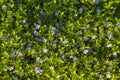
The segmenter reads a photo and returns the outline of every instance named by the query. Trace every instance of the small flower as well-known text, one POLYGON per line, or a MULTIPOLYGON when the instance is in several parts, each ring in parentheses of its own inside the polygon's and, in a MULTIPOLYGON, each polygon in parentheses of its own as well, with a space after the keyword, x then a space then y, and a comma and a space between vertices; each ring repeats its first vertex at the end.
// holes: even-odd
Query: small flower
POLYGON ((82 51, 82 48, 79 48, 79 51, 82 51))
POLYGON ((64 39, 63 44, 68 44, 68 42, 69 41, 65 40, 64 39))
POLYGON ((74 62, 75 61, 79 59, 75 57, 74 57, 72 58, 74 62))
POLYGON ((39 20, 38 25, 41 25, 43 23, 40 21, 39 20))
POLYGON ((22 54, 19 50, 18 55, 18 56, 22 56, 22 54))
POLYGON ((108 38, 110 41, 113 37, 113 35, 109 35, 108 38))
POLYGON ((106 61, 105 64, 108 65, 109 65, 109 61, 106 61))
POLYGON ((51 34, 56 34, 60 31, 56 28, 51 31, 53 33, 51 34))
POLYGON ((101 13, 103 11, 101 9, 97 9, 96 12, 97 13, 101 13))
POLYGON ((113 52, 113 56, 117 56, 117 52, 113 52))
POLYGON ((60 15, 56 12, 55 15, 57 17, 60 15))
POLYGON ((56 27, 59 27, 59 23, 57 21, 55 24, 56 27))
POLYGON ((111 33, 111 31, 108 31, 107 34, 110 35, 111 33))
POLYGON ((89 24, 85 27, 88 29, 91 25, 89 24))
POLYGON ((93 29, 96 31, 99 29, 95 28, 93 29))
POLYGON ((31 47, 29 46, 25 49, 27 50, 31 50, 31 47))
POLYGON ((34 70, 36 74, 41 73, 45 70, 41 69, 35 68, 34 70))
POLYGON ((2 5, 2 9, 4 9, 8 7, 6 5, 2 5))
POLYGON ((65 58, 64 54, 63 56, 62 54, 61 58, 65 58))
POLYGON ((38 36, 38 32, 36 31, 34 31, 34 35, 37 36, 38 36))
POLYGON ((74 24, 72 23, 71 22, 69 26, 72 26, 74 24))
POLYGON ((40 25, 37 24, 36 27, 36 29, 39 29, 40 25))
POLYGON ((10 38, 10 40, 14 40, 14 38, 10 38))
POLYGON ((110 79, 112 77, 110 76, 112 75, 108 74, 107 73, 106 78, 110 79))
POLYGON ((23 75, 25 74, 22 70, 21 75, 21 76, 25 76, 23 75))
POLYGON ((81 30, 77 32, 78 35, 82 35, 83 31, 82 33, 82 30, 81 30))
POLYGON ((106 24, 108 28, 110 26, 110 22, 108 22, 106 24))
POLYGON ((108 70, 110 72, 112 72, 112 68, 109 67, 108 70))
POLYGON ((84 37, 84 41, 88 41, 90 39, 88 37, 84 37))
POLYGON ((115 62, 117 62, 119 60, 116 58, 112 60, 115 62))
POLYGON ((81 14, 83 12, 83 8, 80 8, 79 11, 81 14))
POLYGON ((77 17, 78 15, 79 14, 75 14, 74 17, 77 17))
POLYGON ((99 4, 99 0, 93 0, 93 2, 96 2, 94 3, 99 4))
POLYGON ((12 68, 11 66, 9 70, 11 71, 14 70, 13 66, 12 68))
POLYGON ((45 49, 44 48, 43 53, 48 53, 48 51, 49 50, 45 49))
POLYGON ((108 48, 112 47, 112 44, 108 44, 107 46, 108 48))
POLYGON ((14 77, 14 80, 18 80, 18 78, 16 77, 14 77))
POLYGON ((95 77, 98 78, 99 76, 99 74, 96 74, 95 77))
POLYGON ((51 66, 50 69, 53 70, 54 68, 55 67, 51 66))
POLYGON ((22 23, 25 24, 26 22, 26 20, 22 20, 22 23))
POLYGON ((48 42, 47 41, 45 38, 41 38, 41 39, 43 42, 44 43, 48 42))
POLYGON ((37 56, 36 61, 39 61, 40 59, 40 57, 38 57, 37 56))
POLYGON ((56 77, 57 79, 60 78, 60 75, 57 75, 56 77))
POLYGON ((40 39, 37 37, 33 38, 37 41, 40 39))
POLYGON ((89 53, 93 52, 93 51, 90 47, 88 50, 89 53))
POLYGON ((86 54, 90 51, 86 50, 83 50, 85 51, 82 53, 86 54))
POLYGON ((58 38, 59 41, 63 41, 63 38, 61 37, 58 38))
POLYGON ((93 34, 92 39, 96 39, 97 37, 98 36, 94 35, 93 34))
POLYGON ((116 25, 119 27, 120 27, 120 23, 119 21, 116 25))
POLYGON ((43 15, 44 15, 44 13, 41 9, 40 14, 43 15))

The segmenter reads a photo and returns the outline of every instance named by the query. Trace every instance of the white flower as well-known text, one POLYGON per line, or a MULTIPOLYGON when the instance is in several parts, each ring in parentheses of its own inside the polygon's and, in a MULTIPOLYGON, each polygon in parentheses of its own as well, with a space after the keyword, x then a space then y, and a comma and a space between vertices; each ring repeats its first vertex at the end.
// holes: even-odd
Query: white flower
POLYGON ((44 48, 43 53, 48 53, 48 51, 49 50, 45 49, 44 48))
POLYGON ((92 39, 96 39, 97 37, 98 36, 94 35, 93 34, 92 39))
POLYGON ((110 22, 108 22, 106 24, 108 28, 110 26, 110 22))
POLYGON ((99 29, 95 28, 93 29, 96 31, 99 29))
POLYGON ((64 39, 63 44, 68 44, 68 42, 69 41, 65 40, 64 39))
POLYGON ((2 8, 3 9, 7 8, 7 6, 5 5, 3 5, 2 8))
POLYGON ((75 57, 74 57, 72 58, 74 62, 75 61, 79 59, 75 57))
POLYGON ((107 46, 108 48, 112 47, 112 44, 108 44, 107 46))
POLYGON ((18 56, 22 56, 22 54, 19 50, 18 55, 18 56))
POLYGON ((40 57, 38 57, 37 56, 36 61, 39 61, 40 59, 40 57))
POLYGON ((9 70, 11 71, 15 68, 12 67, 11 66, 9 70))
POLYGON ((80 35, 83 33, 81 29, 80 31, 77 32, 79 36, 80 35))
POLYGON ((86 50, 83 50, 85 51, 82 53, 86 54, 90 51, 86 50))
POLYGON ((40 39, 44 42, 42 43, 46 43, 48 41, 44 38, 40 39))
POLYGON ((113 56, 117 56, 117 52, 113 52, 113 56))
POLYGON ((53 70, 54 68, 55 67, 51 66, 50 69, 53 70))
POLYGON ((108 31, 107 34, 110 35, 111 33, 111 31, 108 31))
POLYGON ((57 75, 56 78, 60 78, 60 75, 57 75))
POLYGON ((106 78, 110 79, 112 77, 110 76, 112 75, 108 74, 107 73, 106 78))
POLYGON ((74 17, 77 17, 78 15, 79 14, 75 14, 74 17))

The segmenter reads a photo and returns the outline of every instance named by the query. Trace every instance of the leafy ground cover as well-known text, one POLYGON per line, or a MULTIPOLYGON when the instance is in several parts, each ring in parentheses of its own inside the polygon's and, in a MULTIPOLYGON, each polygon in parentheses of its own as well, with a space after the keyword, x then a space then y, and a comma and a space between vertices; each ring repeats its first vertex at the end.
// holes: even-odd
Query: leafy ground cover
POLYGON ((119 80, 120 78, 120 38, 120 0, 0 0, 0 80, 99 80, 119 80))

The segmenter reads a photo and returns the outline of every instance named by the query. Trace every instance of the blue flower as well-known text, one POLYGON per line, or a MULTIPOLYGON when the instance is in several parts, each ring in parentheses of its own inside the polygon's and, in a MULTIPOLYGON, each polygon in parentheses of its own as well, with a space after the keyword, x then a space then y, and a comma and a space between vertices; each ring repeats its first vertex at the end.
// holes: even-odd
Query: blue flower
POLYGON ((26 22, 26 20, 22 20, 22 23, 25 24, 26 22))
POLYGON ((40 25, 38 23, 36 26, 36 29, 39 29, 40 27, 40 25))
POLYGON ((45 70, 41 69, 38 69, 37 66, 34 70, 36 74, 41 73, 45 70))
POLYGON ((84 37, 84 41, 88 41, 90 39, 88 37, 84 37))
POLYGON ((34 35, 37 36, 38 36, 38 32, 36 31, 34 31, 34 35))

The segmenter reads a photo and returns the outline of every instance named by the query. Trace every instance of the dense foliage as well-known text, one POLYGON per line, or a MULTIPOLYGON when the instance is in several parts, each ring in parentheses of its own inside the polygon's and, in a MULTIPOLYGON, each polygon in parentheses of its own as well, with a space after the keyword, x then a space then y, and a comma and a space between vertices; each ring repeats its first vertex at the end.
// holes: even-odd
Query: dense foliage
POLYGON ((108 79, 113 80, 120 80, 120 0, 0 0, 0 80, 58 80, 99 80, 97 79, 104 80, 108 79))

